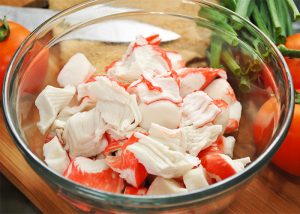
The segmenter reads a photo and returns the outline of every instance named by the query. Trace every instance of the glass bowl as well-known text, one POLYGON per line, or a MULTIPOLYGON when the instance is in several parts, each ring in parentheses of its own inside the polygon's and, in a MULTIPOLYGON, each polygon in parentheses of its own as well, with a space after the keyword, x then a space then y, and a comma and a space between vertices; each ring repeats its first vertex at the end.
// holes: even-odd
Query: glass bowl
MULTIPOLYGON (((270 160, 281 144, 288 130, 293 112, 294 100, 294 92, 290 74, 282 56, 275 46, 263 33, 246 20, 224 8, 209 2, 192 0, 163 0, 159 1, 143 0, 126 0, 104 1, 97 0, 83 3, 61 12, 50 19, 37 28, 26 40, 17 51, 9 67, 5 80, 3 94, 3 106, 6 123, 14 141, 32 168, 65 200, 82 211, 91 212, 145 212, 154 213, 185 212, 189 211, 197 213, 200 209, 203 213, 217 212, 225 208, 243 188, 270 160), (235 158, 250 156, 252 161, 245 170, 206 188, 184 194, 163 196, 137 196, 114 194, 85 187, 64 178, 48 168, 43 161, 42 148, 44 137, 37 130, 36 123, 39 119, 37 110, 34 106, 34 100, 41 90, 49 83, 57 87, 56 76, 69 57, 78 52, 83 52, 95 66, 99 72, 103 72, 105 67, 122 55, 126 49, 128 42, 117 40, 128 35, 144 33, 144 30, 138 32, 143 24, 168 31, 161 45, 163 49, 178 51, 182 55, 188 66, 208 66, 208 59, 211 38, 223 40, 231 56, 241 63, 254 62, 257 67, 257 73, 251 74, 251 83, 245 85, 238 76, 231 73, 228 58, 222 58, 222 63, 228 72, 228 80, 232 85, 238 98, 243 106, 242 116, 239 131, 234 135, 237 141, 234 153, 235 158), (273 120, 271 131, 262 134, 261 142, 257 144, 254 136, 253 125, 258 109, 271 97, 276 100, 276 108, 269 115, 273 120), (202 12, 198 14, 200 8, 209 10, 223 17, 230 24, 240 26, 239 34, 235 34, 225 25, 221 25, 214 15, 210 16, 202 12), (119 27, 111 24, 115 21, 122 23, 119 27), (174 34, 172 38, 168 33, 174 34), (126 20, 126 25, 122 21, 126 20)), ((157 28, 151 29, 155 33, 157 28)))

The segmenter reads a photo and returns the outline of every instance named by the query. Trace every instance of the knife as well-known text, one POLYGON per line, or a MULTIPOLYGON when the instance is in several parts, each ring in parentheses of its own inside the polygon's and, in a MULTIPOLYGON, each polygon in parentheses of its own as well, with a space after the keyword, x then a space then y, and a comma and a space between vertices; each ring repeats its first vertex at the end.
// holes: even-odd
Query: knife
MULTIPOLYGON (((172 31, 159 27, 138 21, 126 19, 117 19, 100 22, 72 32, 60 39, 61 40, 77 39, 107 42, 118 43, 127 43, 135 40, 136 36, 141 35, 145 37, 154 34, 159 34, 163 42, 171 41, 179 39, 180 35, 172 31)), ((22 8, 7 6, 0 6, 0 17, 6 15, 7 19, 20 23, 29 30, 32 31, 41 24, 59 12, 54 10, 35 8, 22 8)), ((92 18, 85 15, 88 14, 97 14, 98 18, 100 13, 104 16, 111 15, 116 13, 136 11, 136 9, 128 8, 116 8, 104 5, 96 5, 89 8, 83 12, 79 11, 68 16, 64 21, 67 23, 71 24, 79 17, 82 19, 87 17, 86 21, 92 18)))

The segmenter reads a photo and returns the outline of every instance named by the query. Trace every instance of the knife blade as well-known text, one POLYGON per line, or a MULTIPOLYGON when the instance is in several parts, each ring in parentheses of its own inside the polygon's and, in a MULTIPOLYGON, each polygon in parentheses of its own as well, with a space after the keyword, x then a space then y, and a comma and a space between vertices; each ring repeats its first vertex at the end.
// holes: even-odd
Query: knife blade
MULTIPOLYGON (((180 35, 172 31, 164 29, 160 27, 137 21, 126 19, 116 19, 102 22, 88 26, 82 29, 76 30, 62 37, 60 40, 65 40, 76 39, 97 41, 117 43, 127 43, 135 40, 136 36, 141 35, 145 37, 154 34, 159 34, 163 42, 177 40, 180 36, 180 35)), ((28 29, 32 31, 45 21, 59 12, 54 10, 35 8, 22 8, 7 6, 0 6, 0 17, 6 15, 7 19, 17 22, 21 24, 28 29)), ((87 17, 86 22, 94 17, 86 16, 86 14, 97 14, 98 18, 100 13, 102 16, 111 15, 116 13, 136 11, 136 9, 128 8, 118 8, 102 5, 96 5, 88 8, 88 11, 79 11, 68 16, 64 21, 67 23, 72 24, 77 18, 81 19, 87 17)))

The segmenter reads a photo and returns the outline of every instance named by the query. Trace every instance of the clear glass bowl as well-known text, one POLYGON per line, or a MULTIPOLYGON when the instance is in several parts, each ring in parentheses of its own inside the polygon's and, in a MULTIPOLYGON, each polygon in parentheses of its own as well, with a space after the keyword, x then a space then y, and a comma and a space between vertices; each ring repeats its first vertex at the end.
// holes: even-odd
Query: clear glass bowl
POLYGON ((287 133, 293 111, 294 101, 293 87, 290 74, 281 54, 266 36, 249 22, 226 9, 209 2, 182 0, 163 0, 159 1, 143 0, 126 0, 102 1, 98 0, 88 2, 75 6, 60 13, 48 20, 36 29, 21 46, 15 55, 9 67, 5 80, 3 96, 3 106, 6 122, 14 141, 30 165, 62 198, 83 211, 92 212, 161 212, 201 212, 206 213, 219 211, 225 208, 252 178, 267 164, 279 147, 287 133), (115 20, 129 20, 131 27, 124 27, 118 31, 119 35, 124 35, 139 24, 144 23, 177 33, 180 37, 172 41, 162 42, 163 49, 178 51, 191 66, 207 66, 206 53, 209 47, 211 36, 227 41, 227 47, 232 50, 233 57, 238 58, 241 53, 246 54, 251 60, 255 60, 269 68, 256 75, 256 80, 252 83, 250 91, 241 90, 238 79, 229 73, 229 80, 243 106, 242 116, 239 132, 235 134, 237 141, 234 153, 235 158, 250 156, 253 162, 244 171, 204 189, 179 195, 161 196, 146 196, 142 197, 126 195, 113 194, 85 187, 64 178, 47 168, 43 161, 42 152, 42 145, 45 139, 37 130, 35 123, 39 118, 37 110, 34 106, 34 101, 39 92, 48 84, 56 85, 56 75, 71 55, 79 51, 84 53, 97 68, 98 72, 103 72, 104 68, 111 62, 119 58, 126 49, 128 44, 105 41, 97 41, 97 35, 107 35, 110 24, 115 20), (259 108, 269 97, 274 97, 277 101, 277 112, 279 116, 270 135, 264 137, 264 143, 256 146, 253 135, 253 122, 259 108), (222 14, 229 22, 243 27, 238 35, 234 35, 225 27, 219 26, 214 17, 198 15, 200 7, 209 9, 222 14), (97 28, 105 22, 108 28, 97 28))

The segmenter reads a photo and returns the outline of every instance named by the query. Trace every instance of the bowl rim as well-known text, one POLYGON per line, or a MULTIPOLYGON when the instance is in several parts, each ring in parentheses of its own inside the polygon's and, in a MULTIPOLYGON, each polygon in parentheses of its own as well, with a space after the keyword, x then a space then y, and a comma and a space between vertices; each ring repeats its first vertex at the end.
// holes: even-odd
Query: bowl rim
POLYGON ((83 9, 98 3, 102 3, 106 4, 116 2, 116 0, 108 0, 104 2, 97 0, 92 0, 74 6, 60 12, 43 23, 32 32, 21 45, 16 52, 7 70, 4 81, 3 88, 3 107, 4 119, 8 130, 18 148, 29 163, 36 173, 40 172, 43 178, 62 188, 61 189, 81 197, 82 198, 88 198, 92 200, 101 201, 125 206, 141 206, 141 208, 151 205, 159 205, 160 208, 164 206, 168 207, 174 205, 178 206, 193 203, 196 201, 203 201, 221 194, 228 191, 236 186, 245 182, 249 179, 269 161, 281 145, 291 123, 294 109, 294 92, 292 78, 287 65, 282 55, 275 45, 263 32, 250 22, 244 18, 228 9, 214 3, 204 0, 187 0, 193 3, 207 6, 219 10, 242 20, 261 36, 268 41, 269 45, 273 50, 283 69, 283 73, 287 80, 288 86, 287 91, 290 95, 287 101, 289 105, 288 112, 282 123, 282 128, 269 146, 261 155, 242 171, 226 179, 211 185, 207 188, 197 190, 183 194, 151 196, 135 196, 111 193, 86 187, 63 177, 51 170, 28 148, 20 135, 14 126, 13 121, 13 117, 11 114, 9 95, 10 82, 9 75, 15 73, 12 69, 14 63, 21 63, 16 59, 23 47, 29 44, 31 39, 42 29, 52 22, 79 9, 83 9))

